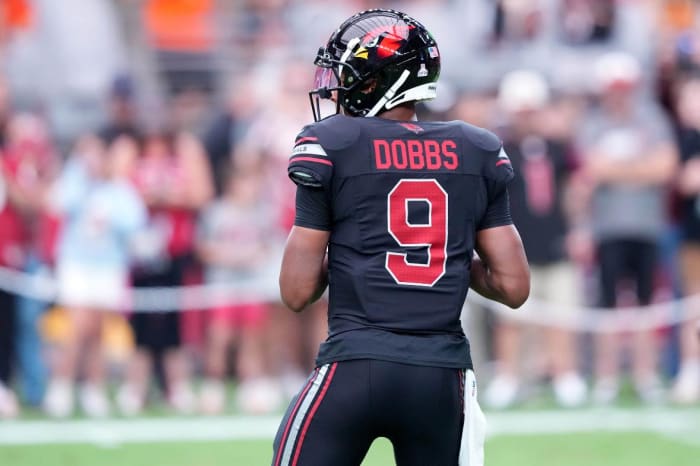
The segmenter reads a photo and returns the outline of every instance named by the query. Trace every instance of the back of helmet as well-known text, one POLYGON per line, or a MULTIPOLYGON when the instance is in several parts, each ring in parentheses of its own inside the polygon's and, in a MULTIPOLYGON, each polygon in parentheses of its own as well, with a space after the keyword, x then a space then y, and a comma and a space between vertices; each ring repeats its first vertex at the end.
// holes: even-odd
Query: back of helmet
POLYGON ((315 120, 320 119, 320 99, 329 99, 335 101, 337 110, 351 116, 375 116, 400 105, 434 99, 437 92, 437 82, 440 72, 440 54, 435 40, 423 25, 406 14, 394 10, 374 9, 359 13, 346 20, 331 36, 326 46, 320 49, 315 61, 317 69, 314 89, 310 93, 315 120))

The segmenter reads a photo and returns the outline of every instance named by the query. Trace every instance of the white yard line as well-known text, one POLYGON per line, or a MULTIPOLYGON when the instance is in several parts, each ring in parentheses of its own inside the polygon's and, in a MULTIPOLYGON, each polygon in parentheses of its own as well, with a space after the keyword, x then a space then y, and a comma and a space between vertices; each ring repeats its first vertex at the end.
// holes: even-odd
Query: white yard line
POLYGON ((150 419, 144 418, 124 419, 52 421, 10 421, 0 422, 0 445, 17 445, 69 443, 89 443, 108 446, 126 443, 142 443, 157 442, 271 439, 275 433, 280 419, 276 417, 192 417, 150 419))
MULTIPOLYGON (((236 416, 232 417, 181 417, 150 419, 146 418, 124 419, 56 421, 48 420, 0 421, 0 445, 74 444, 85 443, 106 446, 115 446, 126 443, 232 440, 248 440, 255 439, 270 440, 274 437, 280 418, 275 416, 257 417, 236 416)), ((646 431, 659 433, 669 438, 683 443, 700 444, 700 409, 679 410, 661 408, 657 409, 614 409, 558 411, 495 412, 487 413, 489 436, 593 432, 615 432, 646 431)))

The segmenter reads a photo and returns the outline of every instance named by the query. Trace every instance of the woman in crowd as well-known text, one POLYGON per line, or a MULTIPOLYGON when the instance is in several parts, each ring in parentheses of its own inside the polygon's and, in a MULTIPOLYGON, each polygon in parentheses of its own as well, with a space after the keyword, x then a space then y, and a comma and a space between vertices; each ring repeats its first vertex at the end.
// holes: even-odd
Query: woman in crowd
POLYGON ((236 369, 238 406, 244 412, 256 413, 269 412, 279 407, 281 400, 278 387, 269 376, 267 335, 268 307, 265 292, 268 283, 275 283, 277 264, 274 248, 276 236, 274 209, 262 191, 265 186, 261 164, 257 157, 246 154, 239 154, 228 179, 223 197, 209 205, 202 214, 198 231, 197 252, 206 269, 206 282, 213 285, 232 286, 246 293, 241 303, 217 306, 211 311, 207 328, 205 363, 206 379, 202 387, 200 403, 202 411, 211 414, 221 412, 225 406, 225 387, 223 381, 226 374, 228 347, 234 340, 237 347, 235 365, 236 369))
MULTIPOLYGON (((146 137, 143 150, 133 173, 136 184, 148 208, 148 241, 142 241, 139 250, 140 259, 133 272, 133 286, 138 287, 174 287, 182 285, 185 273, 191 264, 196 213, 212 196, 213 189, 206 158, 200 142, 192 135, 186 132, 172 133, 161 131, 152 133, 146 137)), ((136 350, 127 370, 126 378, 117 395, 117 401, 122 412, 129 415, 138 413, 146 403, 151 371, 151 367, 155 368, 170 405, 179 412, 191 412, 195 407, 195 398, 191 386, 188 366, 182 346, 180 309, 162 309, 163 312, 141 312, 137 309, 131 316, 130 322, 135 336, 136 350)))
POLYGON ((71 333, 58 350, 44 404, 49 416, 64 417, 73 413, 74 399, 73 393, 75 381, 83 380, 79 393, 79 400, 84 413, 92 417, 102 417, 109 414, 109 404, 104 384, 105 375, 101 334, 104 311, 120 309, 123 305, 128 281, 130 239, 145 224, 145 206, 128 178, 137 150, 136 141, 126 136, 116 139, 107 149, 96 136, 86 135, 79 140, 72 155, 58 181, 51 199, 57 212, 62 215, 63 225, 59 240, 56 268, 59 304, 68 311, 71 333))

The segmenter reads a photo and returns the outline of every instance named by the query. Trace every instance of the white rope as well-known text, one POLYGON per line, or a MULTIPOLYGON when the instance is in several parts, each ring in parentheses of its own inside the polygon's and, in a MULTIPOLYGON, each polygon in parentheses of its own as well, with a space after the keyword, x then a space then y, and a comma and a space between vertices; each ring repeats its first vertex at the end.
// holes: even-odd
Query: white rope
POLYGON ((468 301, 485 307, 493 311, 502 318, 527 324, 568 329, 573 331, 601 333, 616 333, 649 330, 666 327, 700 319, 700 294, 676 300, 649 305, 614 309, 591 307, 567 307, 531 298, 520 309, 514 310, 471 292, 468 301))
MULTIPOLYGON (((114 305, 111 310, 126 310, 144 312, 180 311, 184 309, 203 310, 225 305, 280 301, 276 280, 272 279, 251 284, 249 281, 233 282, 229 284, 211 284, 171 287, 130 288, 126 291, 125 301, 114 305)), ((6 268, 0 267, 0 290, 45 302, 57 301, 58 289, 55 279, 47 274, 36 274, 32 275, 6 268)))
MULTIPOLYGON (((564 328, 575 331, 605 333, 647 330, 666 327, 700 319, 700 295, 646 306, 615 309, 561 306, 532 298, 520 309, 514 310, 471 292, 466 303, 483 306, 493 311, 500 317, 528 324, 564 328)), ((179 311, 184 309, 207 310, 215 307, 239 304, 266 302, 279 302, 279 294, 276 276, 271 273, 267 279, 254 282, 233 282, 225 284, 210 284, 174 287, 132 288, 127 291, 128 302, 116 304, 114 310, 148 312, 179 311)), ((48 274, 28 274, 14 270, 0 267, 0 290, 47 302, 55 301, 57 296, 57 282, 48 274)))

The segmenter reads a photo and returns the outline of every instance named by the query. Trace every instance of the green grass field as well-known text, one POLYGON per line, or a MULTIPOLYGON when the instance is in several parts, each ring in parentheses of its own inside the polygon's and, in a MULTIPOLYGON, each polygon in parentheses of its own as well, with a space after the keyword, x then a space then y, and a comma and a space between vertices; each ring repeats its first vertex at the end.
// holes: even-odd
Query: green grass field
MULTIPOLYGON (((700 459, 700 446, 684 445, 657 435, 641 432, 624 433, 594 433, 549 435, 499 436, 488 441, 486 449, 486 466, 657 466, 698 466, 700 459)), ((234 441, 134 444, 109 448, 87 445, 15 446, 0 446, 0 464, 11 466, 36 466, 41 465, 64 466, 152 466, 156 465, 179 466, 216 466, 220 465, 253 466, 270 464, 270 441, 252 441, 234 441)), ((385 466, 394 464, 390 444, 384 439, 376 441, 362 466, 385 466)))
MULTIPOLYGON (((155 416, 132 419, 89 420, 75 419, 60 422, 34 418, 0 422, 0 466, 216 466, 262 466, 270 464, 272 437, 279 421, 277 416, 262 417, 224 416, 211 418, 162 416, 155 416)), ((696 466, 700 464, 700 408, 644 408, 639 406, 630 408, 563 410, 520 410, 487 414, 490 436, 486 446, 486 466, 696 466)), ((372 447, 363 466, 394 466, 391 445, 384 439, 379 439, 372 447)))

